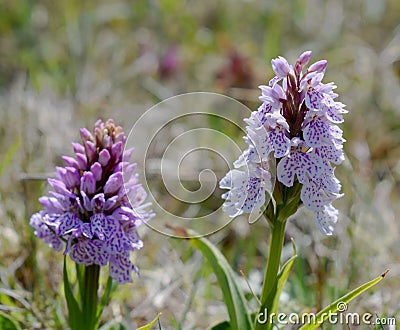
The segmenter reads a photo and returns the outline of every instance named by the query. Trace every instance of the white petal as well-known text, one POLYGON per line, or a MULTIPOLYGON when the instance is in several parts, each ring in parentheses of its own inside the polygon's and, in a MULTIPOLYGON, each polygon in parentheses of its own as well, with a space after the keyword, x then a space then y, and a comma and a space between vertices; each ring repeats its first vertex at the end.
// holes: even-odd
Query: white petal
POLYGON ((292 159, 286 156, 279 161, 277 168, 277 176, 278 180, 286 186, 289 187, 293 186, 295 172, 293 166, 292 159))
POLYGON ((337 222, 339 213, 337 209, 336 209, 330 204, 325 206, 324 210, 319 212, 315 212, 315 222, 318 227, 323 234, 328 235, 332 235, 334 229, 333 225, 337 222))

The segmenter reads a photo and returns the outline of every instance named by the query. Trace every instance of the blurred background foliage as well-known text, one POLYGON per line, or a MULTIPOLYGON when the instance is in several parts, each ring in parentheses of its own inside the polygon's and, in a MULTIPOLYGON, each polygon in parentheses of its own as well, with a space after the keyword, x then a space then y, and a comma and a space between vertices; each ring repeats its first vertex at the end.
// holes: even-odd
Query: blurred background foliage
MULTIPOLYGON (((62 154, 71 154, 70 142, 78 139, 78 128, 92 125, 98 117, 112 117, 128 131, 143 112, 161 100, 180 93, 195 91, 219 92, 237 99, 254 110, 258 105, 258 85, 266 83, 273 75, 270 66, 270 59, 281 54, 293 62, 301 52, 309 49, 313 51, 313 60, 328 59, 326 81, 336 81, 341 101, 347 104, 350 111, 344 125, 347 161, 335 171, 343 183, 344 197, 336 204, 342 213, 334 237, 323 237, 314 226, 311 214, 301 209, 288 223, 285 258, 291 254, 290 237, 294 238, 300 256, 282 298, 284 311, 314 311, 345 292, 389 268, 389 276, 374 292, 359 299, 348 308, 352 312, 370 312, 380 316, 395 316, 399 314, 400 289, 400 184, 400 2, 396 0, 325 0, 264 1, 248 0, 226 1, 154 1, 32 1, 0 1, 0 227, 0 313, 10 314, 26 329, 63 329, 64 311, 61 286, 62 258, 36 239, 28 225, 29 216, 40 208, 36 199, 48 189, 44 178, 58 165, 62 154)), ((210 267, 183 241, 171 239, 141 227, 145 248, 134 256, 142 274, 134 283, 120 287, 113 303, 105 312, 105 326, 111 328, 116 321, 132 329, 149 321, 161 310, 161 329, 203 329, 227 316, 210 267)), ((237 269, 242 269, 254 290, 259 290, 266 257, 268 229, 264 221, 249 226, 244 218, 240 218, 211 237, 237 269)), ((203 208, 213 208, 221 203, 217 193, 203 208)), ((240 134, 236 133, 237 143, 242 143, 240 134)), ((254 307, 255 302, 249 293, 248 297, 254 307)))

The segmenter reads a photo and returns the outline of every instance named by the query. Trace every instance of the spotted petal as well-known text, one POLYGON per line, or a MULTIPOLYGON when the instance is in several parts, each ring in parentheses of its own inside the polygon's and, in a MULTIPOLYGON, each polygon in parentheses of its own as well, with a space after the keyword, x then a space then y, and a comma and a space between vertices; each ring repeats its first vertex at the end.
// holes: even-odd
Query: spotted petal
POLYGON ((323 210, 318 212, 315 212, 315 222, 317 226, 323 234, 328 235, 332 235, 334 229, 333 225, 337 222, 339 213, 337 209, 335 208, 330 204, 329 204, 325 206, 324 206, 323 210))
POLYGON ((36 213, 31 216, 30 221, 30 225, 35 229, 34 234, 39 238, 43 239, 45 242, 47 244, 56 251, 60 251, 63 247, 63 243, 60 239, 48 226, 45 222, 43 218, 43 210, 42 212, 36 213))
POLYGON ((327 118, 333 123, 341 123, 344 121, 343 118, 343 114, 348 112, 347 110, 343 109, 344 106, 345 105, 339 102, 335 102, 332 98, 327 96, 321 102, 321 108, 324 112, 325 113, 327 118))
POLYGON ((111 277, 119 283, 122 284, 133 281, 131 276, 131 272, 133 271, 137 272, 136 268, 132 263, 129 258, 129 254, 127 253, 120 253, 122 254, 115 255, 110 262, 109 273, 111 277))
POLYGON ((71 249, 70 252, 70 256, 72 260, 79 264, 83 264, 86 266, 92 265, 94 262, 92 255, 89 254, 86 248, 86 247, 89 242, 88 240, 81 240, 77 242, 79 243, 74 244, 71 249))
POLYGON ((278 180, 286 186, 289 187, 293 186, 294 178, 296 173, 299 182, 303 184, 307 182, 310 178, 313 179, 317 178, 323 170, 323 165, 318 158, 311 152, 303 152, 301 148, 291 148, 293 149, 288 156, 285 157, 280 160, 277 167, 277 176, 278 180))
POLYGON ((325 206, 329 204, 333 201, 338 197, 336 194, 330 193, 324 190, 316 183, 312 181, 307 182, 309 183, 303 185, 300 196, 303 203, 307 208, 311 210, 316 212, 323 211, 325 206))
POLYGON ((313 110, 320 110, 321 108, 321 103, 324 98, 324 94, 320 92, 319 92, 313 88, 309 88, 306 92, 305 97, 305 102, 308 109, 313 110))
POLYGON ((277 127, 269 132, 269 137, 273 146, 274 150, 274 154, 275 158, 281 158, 285 156, 289 153, 290 149, 290 140, 288 136, 287 137, 288 134, 286 130, 280 126, 277 126, 277 127))
POLYGON ((58 217, 56 221, 59 223, 57 233, 59 236, 63 236, 67 234, 73 230, 73 229, 77 229, 81 227, 82 222, 74 213, 70 212, 67 212, 62 214, 58 217))
POLYGON ((94 213, 91 217, 90 219, 91 223, 91 230, 93 234, 97 236, 100 240, 104 240, 105 238, 105 232, 107 232, 107 228, 105 228, 106 220, 106 215, 103 213, 94 213))
POLYGON ((343 148, 340 144, 336 143, 332 143, 334 144, 326 146, 321 146, 315 149, 315 154, 319 156, 322 159, 324 159, 338 165, 343 162, 344 158, 343 148))
POLYGON ((219 186, 223 189, 229 189, 231 190, 227 193, 222 196, 227 199, 223 206, 223 209, 229 216, 234 217, 243 213, 250 213, 260 208, 265 202, 265 184, 262 179, 253 173, 235 170, 231 170, 221 181, 219 186))
POLYGON ((125 240, 126 240, 124 231, 122 227, 119 222, 111 217, 108 217, 106 223, 107 221, 107 227, 112 228, 111 230, 107 230, 108 235, 106 239, 106 247, 105 247, 110 253, 114 254, 118 253, 122 253, 124 249, 124 244, 125 240))
POLYGON ((86 246, 87 253, 91 256, 94 263, 101 266, 105 266, 109 261, 110 257, 110 255, 105 248, 105 242, 100 240, 90 240, 86 246))
POLYGON ((334 140, 342 140, 342 130, 336 126, 331 124, 324 116, 318 115, 313 115, 311 119, 305 120, 306 124, 303 129, 303 133, 304 141, 310 146, 316 148, 325 145, 332 145, 334 140))

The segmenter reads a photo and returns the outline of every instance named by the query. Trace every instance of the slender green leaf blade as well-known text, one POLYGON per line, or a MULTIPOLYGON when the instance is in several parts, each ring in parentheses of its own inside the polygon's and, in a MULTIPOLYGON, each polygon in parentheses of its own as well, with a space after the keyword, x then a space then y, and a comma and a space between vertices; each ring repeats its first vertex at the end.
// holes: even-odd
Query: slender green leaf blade
POLYGON ((5 330, 20 330, 21 328, 8 316, 0 312, 0 329, 5 330))
POLYGON ((68 277, 67 269, 66 264, 66 257, 64 257, 63 278, 64 290, 68 308, 68 322, 71 328, 74 329, 78 329, 80 320, 83 320, 81 313, 77 300, 75 298, 71 289, 68 277))
POLYGON ((189 237, 189 241, 193 247, 199 250, 208 261, 217 277, 218 282, 223 294, 224 300, 227 307, 230 320, 229 323, 232 329, 248 330, 252 328, 249 310, 247 308, 246 301, 242 292, 236 280, 234 272, 224 256, 209 240, 203 237, 198 237, 199 235, 192 231, 188 231, 184 230, 185 234, 182 236, 189 237))
POLYGON ((139 330, 149 330, 155 325, 159 318, 162 314, 163 313, 158 313, 158 314, 153 321, 152 321, 148 324, 142 327, 136 329, 139 330))
POLYGON ((278 301, 284 286, 289 276, 290 271, 298 255, 294 255, 283 265, 281 270, 278 275, 277 280, 277 289, 274 301, 272 311, 270 312, 277 312, 278 301))
POLYGON ((316 314, 316 320, 315 324, 308 324, 301 327, 300 330, 313 330, 319 328, 323 322, 327 319, 329 315, 338 311, 341 307, 345 306, 354 299, 361 294, 377 284, 385 277, 388 272, 388 270, 376 278, 362 285, 336 300, 322 310, 316 314))

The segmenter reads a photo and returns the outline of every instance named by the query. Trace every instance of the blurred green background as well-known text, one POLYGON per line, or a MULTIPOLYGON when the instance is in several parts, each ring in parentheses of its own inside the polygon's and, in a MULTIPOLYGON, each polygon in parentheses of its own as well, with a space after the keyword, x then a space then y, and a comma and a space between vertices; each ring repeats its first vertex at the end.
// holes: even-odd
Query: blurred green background
MULTIPOLYGON (((128 131, 143 112, 161 100, 177 94, 195 91, 218 92, 235 98, 253 109, 259 105, 257 85, 266 83, 273 75, 269 64, 272 58, 283 54, 291 63, 305 50, 313 50, 313 60, 328 59, 325 81, 335 81, 340 98, 350 111, 344 125, 346 162, 335 171, 343 184, 344 197, 336 203, 341 215, 334 237, 323 237, 315 227, 311 214, 301 209, 289 222, 284 256, 290 256, 290 236, 296 241, 300 257, 286 287, 282 300, 282 311, 314 311, 345 292, 389 269, 389 276, 374 291, 361 297, 349 306, 349 312, 368 312, 381 316, 398 316, 400 309, 400 219, 400 2, 396 0, 325 0, 263 1, 247 0, 225 1, 65 1, 15 1, 0 1, 0 312, 12 315, 26 329, 63 329, 65 307, 62 298, 62 255, 53 252, 34 236, 28 224, 30 215, 39 210, 38 197, 47 191, 46 178, 60 162, 60 155, 72 153, 70 142, 78 139, 78 128, 92 125, 99 118, 112 117, 128 131)), ((146 247, 134 255, 142 277, 119 288, 113 302, 104 313, 105 329, 121 322, 128 330, 144 324, 161 311, 161 329, 204 329, 227 316, 216 281, 208 265, 183 241, 166 238, 146 228, 140 229, 146 247)), ((242 269, 255 291, 259 290, 267 250, 268 228, 264 221, 251 225, 240 218, 210 238, 220 247, 235 269, 242 269)), ((215 194, 214 203, 221 203, 215 194)), ((242 143, 239 133, 236 141, 242 143)))

